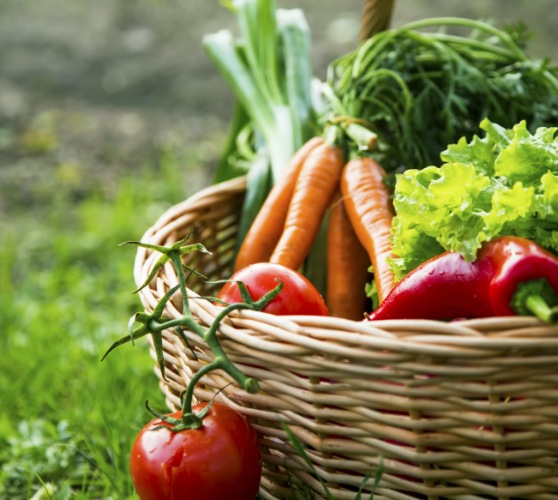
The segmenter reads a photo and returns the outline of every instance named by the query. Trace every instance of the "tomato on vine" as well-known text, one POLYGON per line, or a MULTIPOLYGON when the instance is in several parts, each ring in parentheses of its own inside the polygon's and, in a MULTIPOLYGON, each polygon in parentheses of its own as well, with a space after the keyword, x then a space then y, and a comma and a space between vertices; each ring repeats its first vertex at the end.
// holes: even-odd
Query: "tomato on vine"
POLYGON ((267 313, 279 315, 329 315, 328 309, 322 296, 310 281, 304 276, 296 271, 279 264, 263 262, 249 265, 235 273, 219 292, 218 299, 225 303, 230 304, 243 302, 256 301, 274 289, 281 283, 283 287, 262 310, 267 313), (243 289, 240 285, 242 282, 250 297, 243 297, 243 289))
POLYGON ((189 423, 193 427, 176 430, 172 422, 182 423, 182 410, 165 417, 153 419, 139 432, 133 446, 130 458, 130 471, 135 488, 141 500, 184 500, 188 499, 219 500, 226 498, 254 500, 258 493, 262 464, 257 434, 245 417, 225 404, 214 403, 208 408, 208 403, 201 403, 192 408, 194 415, 203 415, 198 427, 189 423))
POLYGON ((194 251, 207 252, 201 244, 185 245, 187 237, 167 247, 139 242, 129 242, 161 253, 150 274, 138 290, 148 285, 166 263, 173 263, 179 282, 165 293, 150 313, 144 312, 134 314, 128 324, 129 334, 114 342, 106 352, 102 359, 118 347, 147 335, 151 335, 161 375, 165 381, 165 361, 162 336, 164 331, 173 331, 187 344, 184 330, 188 330, 199 336, 214 354, 214 358, 193 373, 185 390, 181 395, 182 409, 172 414, 159 415, 152 411, 156 418, 149 422, 138 434, 133 445, 130 460, 130 471, 135 488, 141 500, 185 500, 189 499, 218 500, 225 498, 254 500, 258 493, 262 469, 262 461, 257 434, 245 417, 228 406, 217 403, 193 404, 195 388, 202 378, 213 370, 224 370, 246 393, 255 394, 259 391, 258 380, 243 374, 230 359, 220 344, 218 333, 221 322, 230 312, 243 309, 262 310, 279 294, 283 286, 282 282, 274 282, 270 290, 257 300, 242 301, 225 305, 207 328, 198 323, 192 314, 186 286, 185 270, 195 271, 182 263, 182 256, 194 251), (183 317, 168 320, 164 313, 166 305, 179 290, 181 294, 183 317))

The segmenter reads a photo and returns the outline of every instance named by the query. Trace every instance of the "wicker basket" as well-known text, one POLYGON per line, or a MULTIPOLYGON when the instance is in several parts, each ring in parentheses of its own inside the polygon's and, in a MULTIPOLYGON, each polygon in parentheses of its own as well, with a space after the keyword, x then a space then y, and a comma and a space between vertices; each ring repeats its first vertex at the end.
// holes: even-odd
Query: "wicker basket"
MULTIPOLYGON (((364 477, 376 470, 382 456, 384 471, 375 498, 403 499, 558 498, 558 327, 545 325, 530 317, 497 318, 457 322, 415 321, 357 322, 327 317, 282 317, 247 311, 234 314, 221 328, 222 346, 244 374, 257 378, 262 390, 254 396, 243 391, 221 372, 210 372, 195 389, 197 399, 208 402, 223 387, 217 398, 246 415, 260 434, 264 463, 261 491, 262 498, 292 498, 294 488, 306 487, 316 498, 325 494, 319 476, 335 498, 354 499, 364 477), (318 477, 311 472, 282 429, 283 420, 306 447, 318 477)), ((245 191, 244 177, 205 189, 166 212, 144 236, 143 241, 164 245, 176 241, 193 229, 192 241, 203 242, 213 254, 189 254, 190 263, 212 280, 230 276, 237 225, 245 191)), ((164 332, 164 347, 168 382, 160 381, 169 409, 180 408, 179 396, 193 374, 213 356, 197 335, 186 332, 192 351, 172 332, 164 332)), ((215 294, 200 280, 190 282, 192 311, 202 325, 209 326, 219 308, 196 294, 215 294)), ((148 312, 178 279, 169 265, 141 293, 141 299, 148 312)), ((158 254, 142 248, 137 253, 134 278, 138 284, 145 280, 158 254)), ((178 302, 167 307, 168 318, 179 317, 178 302)), ((371 492, 372 478, 362 492, 371 492)))

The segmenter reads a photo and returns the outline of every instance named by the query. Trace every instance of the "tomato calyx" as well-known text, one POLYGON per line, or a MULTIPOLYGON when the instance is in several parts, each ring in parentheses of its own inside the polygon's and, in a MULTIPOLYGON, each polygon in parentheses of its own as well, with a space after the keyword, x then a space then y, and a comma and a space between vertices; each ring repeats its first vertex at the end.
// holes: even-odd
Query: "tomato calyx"
POLYGON ((237 270, 229 280, 219 282, 224 284, 218 294, 221 304, 248 303, 253 302, 263 307, 262 311, 273 315, 328 315, 329 311, 322 296, 313 284, 302 274, 281 264, 266 262, 258 262, 237 270), (279 281, 282 285, 280 294, 274 289, 279 281), (266 302, 258 302, 261 298, 266 302), (268 301, 274 295, 273 299, 268 301))
POLYGON ((203 420, 210 410, 213 403, 213 401, 209 402, 202 410, 197 413, 193 411, 189 413, 181 412, 181 418, 176 418, 170 415, 157 412, 150 407, 147 401, 146 401, 145 405, 148 412, 163 422, 169 425, 160 425, 153 427, 153 430, 158 430, 162 428, 166 428, 172 432, 181 432, 187 430, 193 430, 201 428, 203 424, 203 420))
MULTIPOLYGON (((219 280, 210 283, 217 284, 235 283, 237 284, 242 301, 242 303, 251 306, 250 308, 261 311, 280 293, 284 285, 282 280, 276 279, 278 285, 262 296, 258 299, 254 300, 247 287, 243 281, 230 279, 232 280, 219 280)), ((230 306, 237 306, 240 304, 230 304, 216 297, 215 301, 223 305, 230 306)))

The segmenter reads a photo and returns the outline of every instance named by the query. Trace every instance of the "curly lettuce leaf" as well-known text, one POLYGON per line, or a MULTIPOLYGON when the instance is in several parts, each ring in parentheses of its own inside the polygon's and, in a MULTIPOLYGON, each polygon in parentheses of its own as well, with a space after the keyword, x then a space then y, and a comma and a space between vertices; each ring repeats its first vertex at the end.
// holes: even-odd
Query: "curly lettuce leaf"
POLYGON ((542 175, 549 171, 556 170, 558 155, 558 145, 554 140, 555 128, 538 129, 532 136, 527 129, 525 122, 521 122, 512 129, 511 139, 508 145, 500 151, 494 162, 495 175, 522 182, 525 186, 538 186, 542 175))
POLYGON ((447 150, 441 153, 441 158, 443 162, 450 163, 474 164, 476 171, 490 177, 494 176, 494 161, 495 157, 494 152, 495 144, 493 140, 488 137, 482 138, 475 136, 469 144, 463 136, 455 145, 449 145, 447 150))
POLYGON ((467 260, 472 261, 483 242, 504 235, 516 235, 530 238, 549 250, 558 253, 558 141, 555 128, 539 128, 531 135, 523 121, 508 130, 485 119, 480 126, 487 133, 484 138, 474 137, 469 143, 463 138, 440 155, 444 163, 439 167, 430 166, 420 170, 409 170, 397 176, 394 193, 394 205, 396 212, 392 227, 393 255, 391 262, 397 280, 426 260, 445 250, 460 252, 467 260))

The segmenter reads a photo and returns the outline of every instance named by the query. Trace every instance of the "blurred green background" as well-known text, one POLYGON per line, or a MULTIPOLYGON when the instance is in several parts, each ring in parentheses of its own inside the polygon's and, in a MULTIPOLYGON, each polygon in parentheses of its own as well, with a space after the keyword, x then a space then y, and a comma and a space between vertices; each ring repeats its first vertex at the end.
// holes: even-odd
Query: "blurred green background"
MULTIPOLYGON (((122 173, 133 172, 161 147, 196 159, 189 167, 188 187, 195 189, 204 184, 217 154, 232 110, 231 93, 203 51, 201 43, 202 34, 224 28, 235 29, 233 16, 215 0, 199 1, 173 0, 97 0, 93 2, 70 0, 0 0, 0 180, 3 211, 20 201, 22 192, 14 192, 13 187, 23 188, 32 200, 37 184, 52 181, 56 175, 74 176, 76 184, 103 183, 107 189, 114 189, 122 173)), ((553 0, 395 0, 393 25, 430 16, 454 15, 495 20, 501 25, 522 20, 532 32, 531 54, 552 57, 557 40, 558 11, 553 0)), ((281 0, 279 7, 303 7, 312 30, 315 74, 323 78, 327 62, 355 47, 357 41, 363 0, 281 0)))
MULTIPOLYGON (((143 406, 146 399, 160 410, 165 408, 145 343, 122 347, 101 364, 100 358, 111 342, 126 334, 127 320, 139 307, 132 278, 134 248, 117 246, 122 241, 139 238, 164 210, 209 183, 232 113, 232 95, 201 48, 202 34, 224 28, 235 29, 233 16, 216 1, 159 0, 0 0, 0 498, 133 498, 127 467, 128 453, 135 434, 150 417, 143 406)), ((555 0, 397 0, 392 25, 433 16, 449 15, 491 19, 500 25, 522 20, 532 33, 530 55, 555 59, 558 17, 555 0)), ((312 30, 315 75, 323 78, 328 62, 357 46, 362 0, 283 0, 279 7, 303 7, 312 30)))

